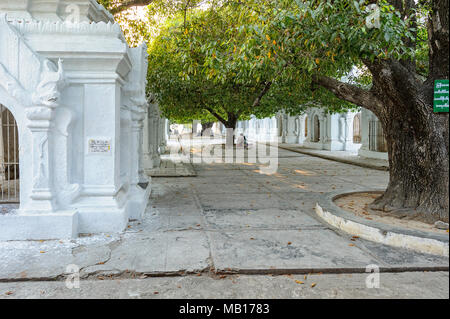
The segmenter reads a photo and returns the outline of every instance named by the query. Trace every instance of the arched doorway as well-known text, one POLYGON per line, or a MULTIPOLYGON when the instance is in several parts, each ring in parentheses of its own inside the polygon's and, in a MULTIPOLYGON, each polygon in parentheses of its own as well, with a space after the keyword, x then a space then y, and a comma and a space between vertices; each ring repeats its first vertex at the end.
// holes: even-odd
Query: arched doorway
POLYGON ((319 142, 320 138, 320 123, 318 115, 315 115, 313 119, 314 126, 313 135, 313 142, 319 142))
POLYGON ((19 171, 19 140, 17 123, 11 112, 4 106, 0 103, 0 127, 1 125, 0 134, 0 204, 19 203, 20 184, 19 179, 20 172, 19 171))
POLYGON ((354 118, 353 123, 353 143, 358 144, 362 143, 361 142, 361 113, 357 113, 354 118))

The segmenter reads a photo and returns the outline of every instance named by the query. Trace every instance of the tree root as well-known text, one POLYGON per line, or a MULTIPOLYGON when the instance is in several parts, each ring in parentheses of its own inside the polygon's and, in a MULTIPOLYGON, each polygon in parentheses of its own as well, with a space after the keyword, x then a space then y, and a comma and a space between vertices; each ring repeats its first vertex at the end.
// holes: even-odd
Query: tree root
POLYGON ((436 205, 432 205, 425 203, 423 203, 417 206, 411 206, 410 204, 404 196, 392 195, 388 191, 381 196, 375 199, 373 203, 369 204, 369 208, 373 210, 382 212, 382 216, 390 216, 401 219, 421 221, 426 223, 433 224, 437 221, 448 222, 448 215, 442 214, 442 209, 436 205))

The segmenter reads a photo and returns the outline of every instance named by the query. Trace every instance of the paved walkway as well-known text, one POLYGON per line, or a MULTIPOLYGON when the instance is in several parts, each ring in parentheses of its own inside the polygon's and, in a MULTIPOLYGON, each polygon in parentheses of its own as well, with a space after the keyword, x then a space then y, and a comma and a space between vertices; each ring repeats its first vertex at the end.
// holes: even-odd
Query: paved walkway
POLYGON ((393 248, 362 240, 352 241, 350 237, 331 228, 316 217, 313 208, 320 197, 328 193, 378 189, 386 187, 388 180, 387 172, 358 167, 284 150, 271 149, 270 160, 278 159, 278 172, 272 175, 260 175, 259 166, 250 163, 234 164, 193 164, 198 177, 153 178, 151 202, 143 221, 132 223, 127 231, 121 235, 105 234, 85 237, 70 241, 0 242, 0 281, 62 279, 70 263, 80 267, 82 278, 104 278, 110 276, 130 278, 146 275, 181 275, 189 273, 290 274, 315 272, 332 273, 350 273, 365 272, 367 265, 376 264, 384 271, 429 270, 448 269, 449 258, 420 254, 407 250, 393 248))
MULTIPOLYGON (((285 275, 281 276, 261 275, 254 276, 244 275, 218 276, 204 274, 200 276, 154 277, 130 279, 96 280, 81 281, 79 289, 67 289, 65 281, 0 283, 0 299, 24 298, 41 299, 47 298, 96 299, 120 298, 125 299, 206 299, 210 298, 229 299, 272 299, 329 298, 340 299, 344 298, 361 299, 373 298, 406 299, 449 299, 449 272, 408 272, 406 273, 384 273, 380 274, 379 288, 367 289, 366 282, 369 274, 336 274, 310 275, 305 279, 303 275, 285 275)), ((177 309, 168 308, 167 312, 173 311, 175 313, 177 309)))
POLYGON ((181 163, 183 162, 177 163, 173 162, 168 155, 163 155, 161 158, 161 162, 159 167, 151 170, 146 173, 152 177, 195 177, 196 173, 191 164, 189 163, 181 163))
POLYGON ((318 157, 348 164, 385 171, 389 171, 389 161, 381 159, 365 158, 358 155, 357 152, 345 151, 339 151, 317 150, 303 147, 296 144, 291 144, 283 143, 278 146, 283 149, 304 154, 318 157))

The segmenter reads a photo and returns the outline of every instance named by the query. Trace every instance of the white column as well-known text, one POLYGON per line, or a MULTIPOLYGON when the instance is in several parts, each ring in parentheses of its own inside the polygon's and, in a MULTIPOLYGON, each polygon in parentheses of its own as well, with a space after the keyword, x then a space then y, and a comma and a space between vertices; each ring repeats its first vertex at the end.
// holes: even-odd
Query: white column
POLYGON ((26 110, 27 117, 30 121, 28 125, 32 135, 32 169, 33 173, 32 180, 32 186, 30 198, 23 210, 29 212, 52 212, 55 208, 55 191, 53 181, 53 164, 52 160, 53 156, 53 124, 52 122, 54 114, 53 108, 42 105, 37 105, 26 110))
POLYGON ((297 143, 298 137, 298 136, 296 132, 296 117, 292 116, 286 115, 285 120, 286 118, 286 135, 285 139, 286 143, 290 143, 292 144, 297 143))
POLYGON ((351 112, 347 112, 344 119, 345 119, 345 141, 344 150, 349 151, 353 150, 354 149, 353 138, 353 120, 354 116, 351 112))
POLYGON ((302 146, 306 139, 305 132, 306 129, 305 124, 306 115, 303 115, 298 117, 298 123, 299 127, 298 138, 298 143, 302 146))
POLYGON ((319 143, 321 143, 323 147, 324 144, 325 138, 325 131, 327 128, 325 126, 325 121, 323 116, 320 116, 319 119, 320 127, 319 127, 320 129, 319 143))

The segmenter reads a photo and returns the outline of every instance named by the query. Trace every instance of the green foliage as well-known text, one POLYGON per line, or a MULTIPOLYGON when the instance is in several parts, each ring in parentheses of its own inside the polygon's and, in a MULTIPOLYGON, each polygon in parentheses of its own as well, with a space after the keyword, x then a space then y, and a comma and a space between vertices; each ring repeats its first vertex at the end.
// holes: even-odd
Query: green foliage
MULTIPOLYGON (((364 62, 379 59, 414 60, 419 73, 426 76, 428 72, 428 43, 426 25, 430 1, 420 1, 416 9, 405 16, 399 12, 386 0, 377 1, 381 14, 381 28, 368 28, 365 21, 369 14, 367 5, 374 1, 358 0, 224 0, 219 1, 155 0, 148 8, 147 21, 130 23, 129 40, 132 44, 143 39, 150 43, 149 91, 156 93, 165 116, 177 121, 196 119, 214 120, 207 108, 227 120, 229 114, 238 115, 241 120, 253 114, 259 117, 270 116, 282 108, 291 114, 301 114, 310 105, 324 106, 331 112, 338 112, 357 107, 335 97, 331 92, 313 84, 313 77, 326 76, 349 82, 368 89, 371 84, 371 74, 364 66, 364 62), (256 108, 252 105, 267 82, 273 83, 256 108), (148 32, 148 26, 160 24, 165 21, 157 36, 148 32), (354 73, 355 67, 360 71, 354 73)), ((100 1, 111 6, 111 0, 100 1)))
POLYGON ((241 28, 247 37, 253 30, 253 35, 247 42, 258 44, 259 54, 264 58, 263 65, 276 65, 280 68, 288 63, 289 67, 283 70, 283 77, 301 83, 305 103, 309 101, 324 105, 336 111, 343 110, 351 106, 347 102, 338 101, 328 92, 323 92, 312 85, 312 76, 327 76, 341 79, 348 76, 353 67, 358 66, 363 70, 360 77, 351 79, 353 83, 363 86, 370 84, 370 75, 362 66, 364 60, 372 61, 376 59, 416 59, 421 54, 422 66, 425 62, 425 47, 407 46, 407 40, 416 41, 414 37, 416 29, 411 27, 411 21, 415 15, 411 14, 409 18, 404 18, 386 1, 377 1, 381 11, 381 28, 367 29, 365 19, 368 14, 366 5, 367 1, 331 0, 323 1, 309 0, 279 1, 251 1, 236 5, 244 15, 257 11, 259 21, 264 21, 263 26, 257 23, 247 24, 241 28), (266 37, 266 42, 260 41, 266 37))
POLYGON ((151 44, 149 50, 149 91, 156 94, 164 115, 175 121, 185 121, 189 119, 203 119, 211 121, 211 113, 226 122, 234 119, 247 119, 253 114, 259 117, 272 116, 283 105, 299 105, 298 83, 278 75, 278 65, 261 63, 262 59, 257 46, 250 47, 247 43, 248 39, 239 29, 245 18, 257 22, 257 16, 243 16, 230 8, 225 7, 220 10, 196 10, 188 21, 183 16, 170 20, 160 34, 151 44), (256 100, 268 82, 273 82, 270 92, 258 105, 254 106, 256 100))

